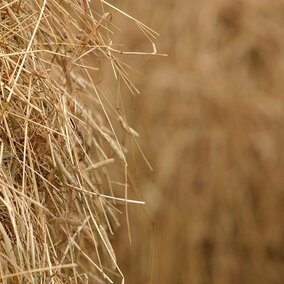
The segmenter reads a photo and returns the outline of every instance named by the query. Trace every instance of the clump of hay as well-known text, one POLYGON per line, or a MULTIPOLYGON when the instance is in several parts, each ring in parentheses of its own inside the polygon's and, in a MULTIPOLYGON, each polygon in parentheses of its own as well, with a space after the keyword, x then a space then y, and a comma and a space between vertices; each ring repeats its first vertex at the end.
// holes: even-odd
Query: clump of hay
MULTIPOLYGON (((100 92, 96 87, 96 76, 99 72, 99 66, 87 56, 109 59, 115 72, 131 87, 122 63, 112 55, 118 51, 110 48, 111 14, 106 12, 102 3, 109 5, 106 1, 99 1, 95 11, 88 1, 71 0, 67 1, 16 1, 1 1, 0 8, 0 76, 1 80, 0 141, 0 271, 2 283, 85 283, 89 281, 99 283, 112 282, 113 275, 119 275, 123 280, 123 275, 116 262, 116 258, 108 237, 118 225, 116 203, 127 203, 127 164, 125 156, 125 149, 121 146, 110 121, 107 108, 103 105, 100 92), (125 198, 115 198, 113 192, 112 173, 108 166, 116 167, 123 171, 125 178, 123 182, 126 194, 125 198)), ((120 115, 118 120, 130 136, 135 134, 120 115)), ((147 33, 149 29, 137 21, 140 28, 147 33)))

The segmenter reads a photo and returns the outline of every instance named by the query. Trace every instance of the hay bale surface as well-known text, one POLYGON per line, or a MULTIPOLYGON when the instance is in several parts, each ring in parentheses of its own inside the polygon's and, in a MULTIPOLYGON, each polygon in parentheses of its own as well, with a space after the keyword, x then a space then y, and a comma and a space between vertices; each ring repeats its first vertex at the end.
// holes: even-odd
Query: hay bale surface
POLYGON ((127 164, 124 154, 125 150, 120 144, 109 119, 109 108, 116 115, 115 110, 103 105, 101 95, 95 84, 101 79, 100 70, 96 60, 91 61, 89 57, 110 60, 115 72, 130 85, 121 63, 112 55, 112 51, 109 47, 111 31, 111 14, 106 12, 100 1, 94 10, 88 1, 0 1, 0 76, 1 80, 0 129, 0 277, 4 283, 88 283, 111 283, 114 273, 123 279, 123 275, 116 262, 116 258, 109 239, 119 225, 116 215, 118 211, 114 204, 127 202, 123 198, 116 200, 113 196, 114 186, 112 182, 112 172, 122 172, 123 176, 116 174, 121 180, 126 191, 127 164), (113 170, 108 170, 111 165, 113 170))

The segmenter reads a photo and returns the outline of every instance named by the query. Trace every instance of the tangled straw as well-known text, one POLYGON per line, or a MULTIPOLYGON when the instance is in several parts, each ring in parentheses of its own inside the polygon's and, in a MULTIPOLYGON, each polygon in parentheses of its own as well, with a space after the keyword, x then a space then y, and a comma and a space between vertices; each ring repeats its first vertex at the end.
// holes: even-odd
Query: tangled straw
MULTIPOLYGON (((88 1, 35 0, 31 1, 16 0, 9 2, 0 0, 0 81, 1 85, 0 132, 0 260, 0 277, 4 283, 67 283, 106 282, 113 283, 113 278, 118 272, 123 282, 124 277, 117 264, 115 254, 108 237, 119 225, 116 215, 119 210, 114 206, 117 202, 128 203, 144 203, 127 199, 127 165, 124 147, 120 144, 111 122, 108 109, 103 104, 94 79, 99 68, 90 64, 87 59, 93 57, 109 60, 117 77, 122 78, 131 90, 136 90, 128 78, 125 66, 112 53, 123 53, 111 48, 110 31, 111 14, 104 11, 104 5, 115 8, 105 1, 98 1, 95 11, 88 1), (115 168, 121 168, 125 171, 124 176, 125 197, 116 197, 114 193, 111 169, 119 171, 115 168)), ((116 118, 127 134, 134 138, 138 134, 127 125, 121 115, 116 118)), ((152 30, 131 17, 150 39, 155 34, 152 30)))

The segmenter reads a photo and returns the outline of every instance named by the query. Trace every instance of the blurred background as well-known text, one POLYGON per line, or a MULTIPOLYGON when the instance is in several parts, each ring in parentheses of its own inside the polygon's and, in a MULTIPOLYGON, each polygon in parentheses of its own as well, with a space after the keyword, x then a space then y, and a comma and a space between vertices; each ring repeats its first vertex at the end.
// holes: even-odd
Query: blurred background
MULTIPOLYGON (((130 72, 130 77, 142 94, 133 97, 127 89, 122 88, 129 124, 141 134, 138 142, 155 171, 150 171, 136 147, 132 147, 135 155, 129 154, 131 173, 137 187, 132 185, 130 194, 136 199, 135 189, 147 203, 145 207, 129 205, 132 245, 129 244, 127 227, 125 223, 113 240, 118 260, 126 278, 126 283, 131 283, 252 284, 269 284, 284 283, 284 155, 283 147, 284 113, 283 79, 284 71, 284 2, 260 0, 202 0, 149 0, 139 1, 121 0, 110 2, 153 28, 160 34, 156 41, 159 53, 167 53, 169 57, 149 56, 126 56, 122 59, 135 69, 130 72)), ((152 47, 143 34, 128 19, 113 15, 113 21, 122 30, 115 34, 113 42, 125 44, 119 49, 130 51, 152 51, 152 47)))

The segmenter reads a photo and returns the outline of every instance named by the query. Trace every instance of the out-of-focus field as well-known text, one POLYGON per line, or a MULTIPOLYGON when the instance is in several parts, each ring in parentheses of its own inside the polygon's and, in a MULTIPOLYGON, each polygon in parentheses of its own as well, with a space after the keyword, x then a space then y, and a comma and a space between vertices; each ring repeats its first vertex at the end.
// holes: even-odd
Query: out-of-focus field
MULTIPOLYGON (((136 68, 130 75, 142 94, 134 98, 125 92, 126 103, 130 109, 128 117, 131 124, 141 135, 140 144, 155 170, 150 172, 137 151, 131 170, 139 191, 148 204, 145 211, 138 206, 129 206, 132 246, 128 242, 127 226, 123 226, 114 244, 118 253, 117 258, 126 277, 126 283, 254 284, 284 284, 284 94, 283 76, 284 72, 284 5, 283 1, 247 0, 242 1, 158 0, 132 1, 125 0, 111 2, 161 33, 157 43, 159 52, 168 53, 169 57, 129 56, 123 59, 136 68)), ((122 31, 115 36, 116 43, 126 43, 121 49, 130 51, 141 50, 151 51, 151 46, 142 33, 137 32, 137 27, 129 25, 129 21, 123 19, 118 23, 122 31)))

